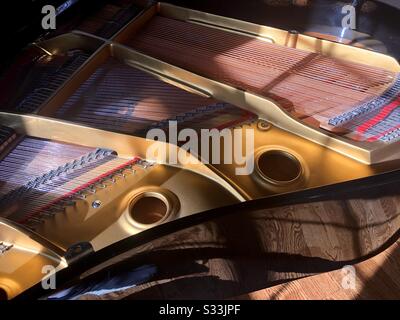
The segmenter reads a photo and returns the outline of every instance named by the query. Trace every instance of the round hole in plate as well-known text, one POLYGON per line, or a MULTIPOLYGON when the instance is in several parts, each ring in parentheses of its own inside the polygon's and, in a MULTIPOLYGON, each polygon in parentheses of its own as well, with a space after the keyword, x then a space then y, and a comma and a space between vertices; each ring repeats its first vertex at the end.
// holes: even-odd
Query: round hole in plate
POLYGON ((275 184, 286 184, 291 183, 295 181, 301 176, 302 172, 302 167, 300 162, 295 156, 290 153, 286 151, 280 150, 268 150, 260 154, 257 159, 257 169, 261 176, 265 179, 275 184))
POLYGON ((133 202, 130 207, 130 214, 133 220, 141 224, 149 225, 159 222, 165 218, 169 211, 168 204, 164 200, 159 197, 152 195, 143 195, 133 202))

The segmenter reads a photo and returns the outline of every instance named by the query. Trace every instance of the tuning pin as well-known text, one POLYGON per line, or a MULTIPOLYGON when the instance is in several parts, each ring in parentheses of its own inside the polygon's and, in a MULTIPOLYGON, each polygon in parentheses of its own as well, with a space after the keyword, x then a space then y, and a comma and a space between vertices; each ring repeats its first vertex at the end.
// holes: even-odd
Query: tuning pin
POLYGON ((95 194, 96 193, 96 189, 92 186, 90 187, 86 189, 85 188, 85 192, 87 192, 91 194, 95 194))
POLYGON ((76 193, 75 196, 77 198, 81 200, 85 200, 86 199, 86 195, 82 193, 84 192, 80 191, 76 193))
POLYGON ((103 183, 103 181, 99 182, 96 184, 96 186, 97 188, 104 189, 107 187, 106 184, 103 183))
POLYGON ((54 210, 53 212, 50 208, 50 210, 46 210, 41 212, 40 215, 43 216, 50 218, 54 216, 54 210))
POLYGON ((30 217, 28 221, 29 223, 32 222, 37 225, 38 224, 43 224, 44 222, 44 220, 39 218, 40 217, 30 217))
POLYGON ((64 207, 69 206, 74 206, 75 204, 75 202, 71 196, 67 198, 63 200, 62 199, 62 204, 64 207))

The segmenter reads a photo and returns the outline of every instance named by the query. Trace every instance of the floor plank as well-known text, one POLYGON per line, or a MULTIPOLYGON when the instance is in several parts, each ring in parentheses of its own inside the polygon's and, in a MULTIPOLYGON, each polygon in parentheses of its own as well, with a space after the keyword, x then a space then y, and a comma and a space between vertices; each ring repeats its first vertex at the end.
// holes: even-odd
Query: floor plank
POLYGON ((353 266, 356 274, 355 287, 343 287, 342 284, 345 274, 345 270, 338 270, 304 278, 268 288, 237 297, 237 299, 264 300, 296 300, 307 299, 307 300, 318 299, 400 299, 400 240, 386 250, 374 257, 353 266))

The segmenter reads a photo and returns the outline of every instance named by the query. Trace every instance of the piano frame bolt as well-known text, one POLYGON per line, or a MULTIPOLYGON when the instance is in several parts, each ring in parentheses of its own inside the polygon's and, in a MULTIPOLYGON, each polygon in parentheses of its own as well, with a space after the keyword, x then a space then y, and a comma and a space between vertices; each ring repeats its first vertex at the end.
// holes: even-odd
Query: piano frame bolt
POLYGON ((96 209, 100 207, 101 205, 101 201, 100 200, 96 200, 92 202, 92 207, 96 209))
POLYGON ((257 128, 262 131, 266 131, 270 129, 272 127, 270 123, 264 120, 260 120, 257 124, 257 128))

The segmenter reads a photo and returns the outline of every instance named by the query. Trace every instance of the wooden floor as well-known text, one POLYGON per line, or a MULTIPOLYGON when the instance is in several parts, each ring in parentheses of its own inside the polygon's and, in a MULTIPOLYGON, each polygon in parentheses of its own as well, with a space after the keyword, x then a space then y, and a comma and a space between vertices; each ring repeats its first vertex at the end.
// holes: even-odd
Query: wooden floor
POLYGON ((346 276, 350 269, 338 270, 300 279, 237 297, 237 299, 254 300, 273 300, 334 299, 400 299, 400 240, 386 250, 378 255, 361 263, 354 265, 354 269, 356 277, 353 286, 346 285, 346 276))

